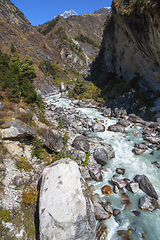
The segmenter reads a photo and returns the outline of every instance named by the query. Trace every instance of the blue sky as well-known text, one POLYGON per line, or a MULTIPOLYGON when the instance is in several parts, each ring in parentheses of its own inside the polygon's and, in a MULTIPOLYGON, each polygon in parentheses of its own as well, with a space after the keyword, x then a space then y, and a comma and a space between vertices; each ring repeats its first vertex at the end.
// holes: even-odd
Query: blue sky
POLYGON ((67 11, 72 9, 78 13, 80 15, 84 13, 88 13, 91 14, 95 11, 103 7, 107 7, 111 6, 111 4, 112 0, 104 0, 94 1, 78 0, 80 1, 72 0, 55 0, 57 1, 49 0, 26 0, 28 1, 22 0, 11 0, 12 3, 22 11, 27 18, 31 23, 33 25, 41 24, 48 21, 52 20, 55 15, 61 14, 65 11, 67 10, 67 11))

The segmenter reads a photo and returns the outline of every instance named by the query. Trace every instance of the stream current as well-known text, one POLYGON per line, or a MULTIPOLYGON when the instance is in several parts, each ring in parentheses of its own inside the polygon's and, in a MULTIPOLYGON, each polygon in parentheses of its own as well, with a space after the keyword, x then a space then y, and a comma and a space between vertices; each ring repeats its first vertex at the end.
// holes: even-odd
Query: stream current
MULTIPOLYGON (((122 194, 113 194, 106 196, 102 194, 101 189, 104 185, 110 185, 112 189, 111 178, 115 175, 117 177, 122 179, 125 178, 132 180, 138 174, 142 175, 143 173, 147 176, 157 192, 158 196, 160 196, 160 168, 156 167, 160 165, 160 151, 158 151, 153 155, 150 154, 152 150, 150 149, 141 155, 136 155, 131 151, 136 143, 140 143, 145 142, 142 137, 142 128, 141 124, 133 124, 126 128, 126 133, 115 133, 107 130, 108 126, 116 123, 118 119, 112 118, 110 119, 103 116, 97 109, 89 108, 75 108, 85 114, 94 121, 94 118, 100 119, 104 120, 104 124, 106 128, 105 132, 93 133, 95 135, 103 138, 106 143, 111 144, 115 151, 115 158, 111 159, 103 168, 102 172, 103 176, 103 182, 89 181, 89 185, 94 185, 95 189, 94 193, 98 193, 103 201, 109 201, 113 209, 117 209, 121 211, 121 212, 116 218, 112 215, 110 219, 105 220, 105 223, 108 227, 108 233, 107 240, 123 240, 117 233, 118 230, 129 230, 131 236, 133 240, 139 240, 143 239, 152 240, 156 240, 160 239, 160 209, 150 212, 139 209, 138 204, 138 200, 143 196, 147 196, 143 191, 139 190, 138 193, 134 194, 127 190, 125 190, 130 200, 131 204, 127 210, 125 209, 120 196, 122 194), (125 168, 125 175, 120 175, 116 173, 116 168, 125 168), (138 129, 139 133, 137 136, 134 136, 133 131, 138 129), (141 215, 137 216, 132 211, 139 211, 141 215), (158 165, 150 164, 155 161, 158 161, 158 165)), ((59 107, 67 107, 71 108, 71 100, 63 98, 59 98, 59 95, 47 97, 46 102, 50 102, 54 97, 57 100, 55 104, 59 107)))

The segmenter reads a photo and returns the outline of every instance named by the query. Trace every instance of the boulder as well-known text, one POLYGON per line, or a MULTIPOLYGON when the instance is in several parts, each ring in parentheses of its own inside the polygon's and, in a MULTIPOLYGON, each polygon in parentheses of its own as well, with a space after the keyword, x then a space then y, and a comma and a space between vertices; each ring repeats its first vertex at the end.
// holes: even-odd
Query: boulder
POLYGON ((108 231, 108 227, 102 222, 99 226, 97 230, 97 236, 96 234, 97 240, 107 240, 108 231))
POLYGON ((132 149, 132 151, 135 155, 139 155, 143 154, 146 150, 147 149, 141 149, 136 147, 132 149))
POLYGON ((104 146, 105 149, 108 154, 108 158, 109 160, 115 157, 115 152, 111 144, 108 144, 104 142, 101 142, 101 145, 104 146))
POLYGON ((136 193, 139 191, 139 183, 137 182, 131 182, 127 185, 127 189, 133 193, 135 194, 136 193))
POLYGON ((102 177, 101 168, 100 170, 97 166, 97 168, 93 168, 89 169, 89 171, 91 178, 95 180, 96 181, 101 182, 99 181, 103 181, 102 177))
POLYGON ((111 214, 110 214, 104 210, 104 209, 101 205, 100 203, 94 203, 95 215, 96 220, 105 220, 111 217, 111 214))
POLYGON ((77 136, 74 140, 72 146, 73 144, 73 147, 79 150, 81 150, 85 152, 86 153, 88 153, 90 150, 90 146, 86 137, 81 135, 79 136, 77 136))
POLYGON ((10 128, 5 129, 1 130, 2 139, 7 139, 18 138, 32 136, 36 134, 33 129, 32 127, 23 125, 22 123, 17 120, 15 121, 6 122, 8 123, 6 124, 10 126, 10 128))
POLYGON ((96 223, 94 213, 94 209, 87 190, 86 184, 81 175, 78 166, 73 160, 67 159, 62 159, 45 168, 42 174, 40 190, 39 205, 39 221, 40 239, 70 239, 72 240, 77 239, 81 240, 96 239, 96 223))
POLYGON ((103 115, 106 117, 111 117, 112 113, 111 108, 104 107, 104 109, 102 109, 103 115))
POLYGON ((108 128, 108 131, 119 132, 125 132, 125 129, 122 125, 118 124, 112 124, 114 125, 110 125, 108 128))
POLYGON ((95 123, 92 127, 92 131, 95 132, 104 132, 105 130, 105 126, 103 124, 99 123, 95 123))
POLYGON ((121 168, 116 168, 116 173, 124 175, 125 173, 125 169, 121 168))
POLYGON ((101 192, 105 195, 109 195, 113 194, 113 192, 110 186, 106 185, 105 185, 101 188, 101 192))
POLYGON ((108 155, 108 153, 104 147, 98 147, 94 149, 93 155, 95 159, 97 162, 98 163, 102 165, 103 165, 107 164, 109 160, 108 155))
POLYGON ((51 129, 47 131, 44 138, 45 140, 44 142, 46 146, 47 147, 51 150, 57 153, 59 153, 64 146, 63 142, 63 138, 59 131, 58 131, 54 129, 51 129))
POLYGON ((139 186, 141 190, 150 196, 156 199, 158 199, 158 196, 153 186, 149 180, 147 176, 143 175, 136 175, 135 177, 135 181, 139 183, 139 186))
POLYGON ((125 127, 128 127, 131 123, 129 120, 125 119, 120 119, 117 124, 119 124, 125 127))
POLYGON ((153 199, 155 198, 149 197, 141 197, 139 200, 139 208, 142 210, 150 211, 151 212, 157 209, 158 207, 159 209, 159 205, 157 201, 158 200, 153 199))
POLYGON ((132 240, 132 238, 129 234, 128 231, 124 230, 118 230, 117 233, 121 238, 123 240, 132 240))
POLYGON ((111 179, 114 184, 118 186, 117 187, 121 189, 122 188, 126 186, 128 184, 126 182, 120 179, 113 177, 111 178, 113 179, 111 179))
POLYGON ((122 212, 120 210, 116 209, 114 209, 113 212, 113 216, 116 216, 120 214, 122 212))

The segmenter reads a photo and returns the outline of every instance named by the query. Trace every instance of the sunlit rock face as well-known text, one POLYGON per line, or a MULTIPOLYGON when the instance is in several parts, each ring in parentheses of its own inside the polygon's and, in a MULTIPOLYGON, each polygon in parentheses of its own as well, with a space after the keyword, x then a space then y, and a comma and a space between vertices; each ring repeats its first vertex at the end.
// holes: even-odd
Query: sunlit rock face
POLYGON ((78 166, 74 161, 67 158, 61 160, 56 162, 43 170, 42 179, 40 191, 39 208, 40 230, 40 239, 77 239, 81 240, 96 239, 96 224, 93 205, 89 197, 85 182, 81 176, 78 166))

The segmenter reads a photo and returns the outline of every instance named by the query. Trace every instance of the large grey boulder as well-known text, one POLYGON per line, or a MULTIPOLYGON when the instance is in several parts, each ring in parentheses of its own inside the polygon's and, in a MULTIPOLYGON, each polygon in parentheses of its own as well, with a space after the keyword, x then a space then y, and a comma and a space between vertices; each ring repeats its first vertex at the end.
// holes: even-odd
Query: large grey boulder
POLYGON ((81 175, 77 164, 73 161, 67 158, 66 159, 62 159, 49 166, 45 168, 42 174, 42 178, 40 190, 39 206, 40 236, 40 240, 55 239, 55 240, 66 239, 74 240, 76 239, 81 240, 85 240, 96 239, 96 224, 93 205, 89 197, 85 182, 81 175))
POLYGON ((54 129, 51 129, 47 131, 45 135, 45 136, 44 140, 45 139, 44 143, 46 146, 47 147, 51 150, 58 153, 60 152, 64 145, 63 142, 63 138, 59 131, 58 131, 54 129))
POLYGON ((73 144, 73 147, 77 149, 77 150, 81 150, 85 152, 86 153, 88 153, 90 150, 90 146, 86 137, 82 135, 78 136, 74 139, 72 146, 73 144))
POLYGON ((36 134, 33 129, 32 127, 23 125, 22 123, 17 120, 15 121, 6 122, 8 123, 6 124, 10 126, 10 128, 5 129, 1 130, 2 139, 6 139, 19 138, 23 137, 32 136, 36 134))
POLYGON ((124 181, 120 179, 113 177, 111 178, 113 179, 111 179, 114 184, 119 188, 121 189, 122 188, 126 187, 127 183, 124 181))
POLYGON ((125 132, 125 127, 119 124, 112 124, 114 125, 110 125, 108 128, 108 131, 119 132, 125 132))
POLYGON ((103 124, 99 123, 95 123, 92 127, 92 131, 95 132, 104 132, 105 130, 105 126, 103 124))
POLYGON ((103 165, 107 164, 109 160, 108 155, 108 153, 104 147, 97 147, 96 149, 95 147, 93 154, 94 158, 97 162, 98 163, 102 165, 103 165))
POLYGON ((140 189, 147 194, 152 197, 156 199, 158 199, 158 196, 153 186, 147 176, 143 175, 136 175, 135 178, 135 182, 136 180, 139 184, 140 189))
POLYGON ((101 145, 104 146, 105 149, 108 154, 108 158, 109 160, 115 157, 115 152, 111 144, 108 144, 104 142, 101 142, 101 145))
POLYGON ((119 124, 125 127, 128 127, 131 123, 129 120, 125 119, 121 119, 118 121, 118 125, 119 124))
POLYGON ((157 209, 158 207, 159 209, 159 205, 157 201, 158 200, 153 199, 155 198, 149 197, 141 197, 139 200, 139 208, 142 210, 150 211, 151 212, 157 209))

